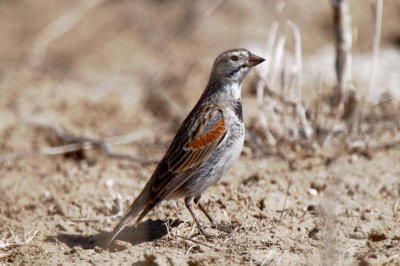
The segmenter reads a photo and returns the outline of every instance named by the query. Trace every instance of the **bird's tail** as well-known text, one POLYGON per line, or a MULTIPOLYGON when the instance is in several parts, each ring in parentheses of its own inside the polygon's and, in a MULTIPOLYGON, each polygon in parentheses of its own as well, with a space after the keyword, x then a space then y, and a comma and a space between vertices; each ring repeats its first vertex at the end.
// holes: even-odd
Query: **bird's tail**
POLYGON ((133 219, 141 212, 146 205, 146 198, 145 193, 141 193, 132 204, 129 209, 127 213, 121 221, 114 229, 107 243, 108 247, 118 235, 132 220, 133 219))

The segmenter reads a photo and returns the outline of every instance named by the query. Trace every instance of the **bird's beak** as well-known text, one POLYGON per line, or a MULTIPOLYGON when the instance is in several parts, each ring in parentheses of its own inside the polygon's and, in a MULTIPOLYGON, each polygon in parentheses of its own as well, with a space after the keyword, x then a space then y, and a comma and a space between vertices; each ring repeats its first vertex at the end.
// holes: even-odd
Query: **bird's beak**
POLYGON ((255 66, 263 62, 264 60, 265 62, 265 59, 256 55, 252 54, 250 54, 247 65, 251 67, 255 66))

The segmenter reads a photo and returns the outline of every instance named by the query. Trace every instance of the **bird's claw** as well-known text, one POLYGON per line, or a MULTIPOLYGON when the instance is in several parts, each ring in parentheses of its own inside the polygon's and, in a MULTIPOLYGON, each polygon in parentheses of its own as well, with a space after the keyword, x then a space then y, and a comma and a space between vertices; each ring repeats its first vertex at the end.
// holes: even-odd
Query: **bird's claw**
POLYGON ((216 236, 212 234, 206 232, 202 227, 198 227, 198 229, 201 235, 205 236, 207 238, 215 238, 216 236))

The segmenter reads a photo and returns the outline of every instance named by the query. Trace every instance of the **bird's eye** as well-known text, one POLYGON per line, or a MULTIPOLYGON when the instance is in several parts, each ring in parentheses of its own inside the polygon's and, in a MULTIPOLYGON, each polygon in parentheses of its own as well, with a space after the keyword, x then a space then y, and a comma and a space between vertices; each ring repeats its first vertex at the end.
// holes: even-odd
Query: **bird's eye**
POLYGON ((238 61, 239 57, 235 55, 234 55, 229 58, 233 61, 238 61))

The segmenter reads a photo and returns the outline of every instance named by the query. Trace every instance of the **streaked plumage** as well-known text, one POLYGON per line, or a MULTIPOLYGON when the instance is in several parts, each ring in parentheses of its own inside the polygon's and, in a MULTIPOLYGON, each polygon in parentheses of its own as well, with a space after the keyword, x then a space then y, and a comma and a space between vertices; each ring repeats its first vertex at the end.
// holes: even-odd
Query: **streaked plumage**
POLYGON ((199 208, 205 213, 209 220, 213 222, 211 217, 199 202, 202 192, 211 185, 218 181, 239 156, 243 146, 245 131, 242 116, 241 95, 241 83, 252 67, 264 61, 261 57, 255 56, 245 49, 234 49, 223 52, 215 60, 208 84, 198 102, 182 124, 165 155, 158 165, 145 187, 130 207, 126 215, 113 231, 109 240, 109 245, 128 223, 137 216, 136 223, 140 221, 150 210, 163 200, 168 199, 184 198, 186 206, 192 215, 201 233, 207 235, 202 228, 192 209, 192 203, 198 204, 199 208))

